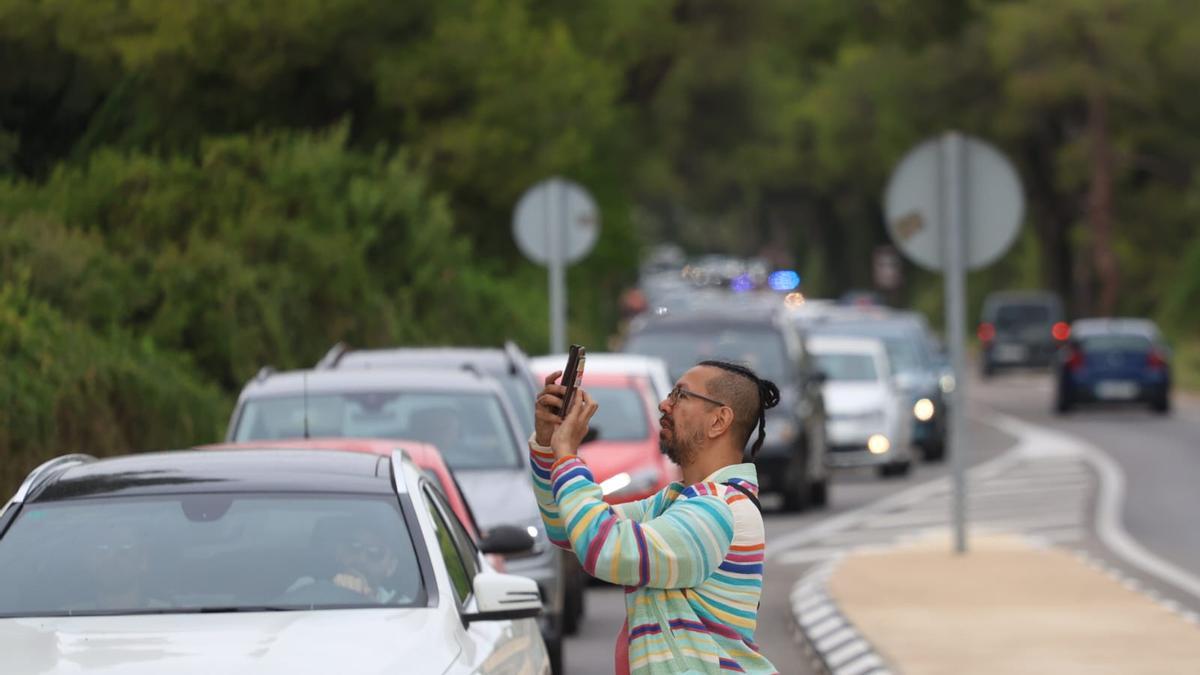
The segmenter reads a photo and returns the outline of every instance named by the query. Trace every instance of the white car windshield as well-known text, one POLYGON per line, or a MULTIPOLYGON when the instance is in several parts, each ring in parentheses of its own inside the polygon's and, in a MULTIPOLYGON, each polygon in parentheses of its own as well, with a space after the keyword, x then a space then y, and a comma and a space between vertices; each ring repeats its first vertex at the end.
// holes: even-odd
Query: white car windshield
POLYGON ((519 466, 520 456, 514 434, 495 395, 483 394, 407 391, 379 391, 358 393, 293 396, 254 399, 246 402, 235 432, 235 441, 291 439, 310 437, 396 438, 428 442, 436 446, 452 469, 487 469, 519 466))
POLYGON ((410 534, 395 497, 225 493, 67 500, 25 506, 0 542, 0 617, 22 616, 259 611, 301 609, 425 606, 427 595, 410 534))
POLYGON ((874 358, 868 354, 846 353, 822 353, 814 355, 819 369, 826 374, 830 381, 877 381, 879 377, 874 358))

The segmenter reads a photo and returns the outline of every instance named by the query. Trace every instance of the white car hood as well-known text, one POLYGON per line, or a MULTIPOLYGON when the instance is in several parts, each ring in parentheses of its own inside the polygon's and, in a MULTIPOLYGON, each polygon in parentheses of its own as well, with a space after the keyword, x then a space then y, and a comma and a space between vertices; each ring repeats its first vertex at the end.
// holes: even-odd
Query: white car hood
POLYGON ((824 389, 825 404, 827 413, 836 416, 857 414, 878 410, 888 412, 887 407, 892 404, 888 399, 886 388, 880 383, 874 382, 827 382, 824 389))
POLYGON ((436 610, 423 608, 307 611, 231 614, 196 614, 8 619, 0 620, 0 653, 5 675, 21 675, 71 673, 209 675, 216 673, 293 674, 305 672, 336 673, 444 673, 462 648, 447 632, 436 610))

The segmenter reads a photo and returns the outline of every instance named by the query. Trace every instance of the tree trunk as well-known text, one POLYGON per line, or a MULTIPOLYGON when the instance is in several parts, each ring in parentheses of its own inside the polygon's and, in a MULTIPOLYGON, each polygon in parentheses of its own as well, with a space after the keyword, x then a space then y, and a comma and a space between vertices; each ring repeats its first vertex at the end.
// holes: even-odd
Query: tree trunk
POLYGON ((1097 84, 1088 97, 1088 129, 1091 145, 1091 182, 1088 197, 1088 216, 1091 227, 1091 233, 1093 265, 1098 284, 1098 313, 1103 316, 1112 316, 1116 309, 1119 290, 1119 278, 1116 257, 1113 248, 1113 205, 1112 201, 1113 161, 1108 115, 1108 100, 1097 84))

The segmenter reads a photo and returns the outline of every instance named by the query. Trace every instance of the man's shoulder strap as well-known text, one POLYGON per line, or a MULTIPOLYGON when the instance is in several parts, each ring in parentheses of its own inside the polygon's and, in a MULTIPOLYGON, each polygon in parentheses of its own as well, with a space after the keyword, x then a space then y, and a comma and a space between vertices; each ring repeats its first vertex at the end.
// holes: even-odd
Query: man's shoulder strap
POLYGON ((731 487, 745 495, 754 505, 759 512, 762 513, 762 509, 761 504, 757 496, 747 488, 737 483, 731 481, 722 483, 724 485, 731 487))

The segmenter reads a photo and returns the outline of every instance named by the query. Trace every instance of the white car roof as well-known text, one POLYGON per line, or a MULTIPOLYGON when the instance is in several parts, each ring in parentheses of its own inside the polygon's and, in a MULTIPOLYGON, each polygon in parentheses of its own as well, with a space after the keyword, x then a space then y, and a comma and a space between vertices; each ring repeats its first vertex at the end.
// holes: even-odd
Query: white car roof
MULTIPOLYGON (((586 356, 585 372, 597 374, 618 374, 644 376, 649 378, 655 390, 656 396, 665 397, 673 387, 665 361, 658 357, 636 354, 607 352, 593 353, 588 352, 586 356)), ((534 357, 530 358, 531 368, 536 372, 550 372, 561 369, 566 365, 567 354, 554 354, 534 357)))

